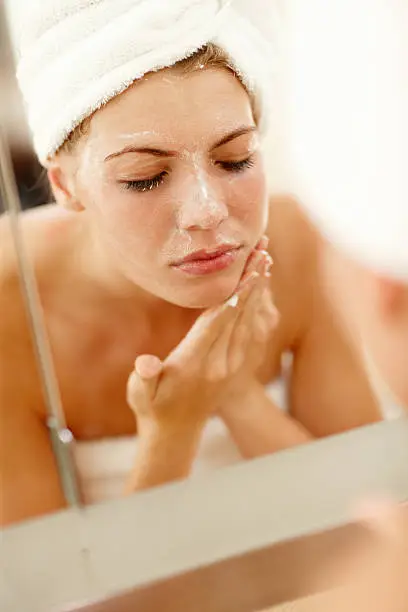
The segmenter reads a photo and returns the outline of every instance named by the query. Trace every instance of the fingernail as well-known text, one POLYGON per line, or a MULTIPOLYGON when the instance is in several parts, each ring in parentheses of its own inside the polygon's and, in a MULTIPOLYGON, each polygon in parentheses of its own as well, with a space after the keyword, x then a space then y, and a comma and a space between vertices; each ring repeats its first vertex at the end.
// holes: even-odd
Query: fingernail
POLYGON ((234 294, 227 300, 226 305, 231 307, 234 308, 238 305, 239 299, 238 295, 236 294, 234 294))
POLYGON ((264 257, 270 264, 271 266, 274 263, 272 258, 268 251, 264 250, 261 251, 261 252, 264 257))
POLYGON ((260 276, 260 274, 259 273, 254 271, 248 277, 242 287, 242 290, 246 288, 244 287, 251 286, 255 283, 255 282, 260 276))
POLYGON ((262 236, 259 240, 257 244, 255 245, 254 250, 259 251, 264 249, 267 248, 268 244, 268 240, 266 236, 262 236))
POLYGON ((262 264, 264 260, 264 256, 262 252, 263 251, 256 251, 253 257, 252 264, 253 267, 257 269, 261 269, 262 264))

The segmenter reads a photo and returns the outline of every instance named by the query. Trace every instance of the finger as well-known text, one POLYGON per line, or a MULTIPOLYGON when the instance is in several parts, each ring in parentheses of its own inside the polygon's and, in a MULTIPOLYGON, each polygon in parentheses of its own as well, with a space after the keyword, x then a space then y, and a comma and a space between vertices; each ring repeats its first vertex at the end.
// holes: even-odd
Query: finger
POLYGON ((268 338, 270 333, 277 327, 280 317, 279 313, 273 302, 270 289, 267 287, 263 289, 258 310, 254 316, 254 338, 256 342, 263 342, 268 338))
POLYGON ((270 265, 268 259, 260 252, 260 261, 259 268, 261 276, 258 285, 258 294, 252 297, 250 301, 242 312, 241 319, 238 323, 247 325, 251 330, 252 335, 260 324, 263 328, 269 321, 272 326, 273 321, 276 321, 277 313, 276 309, 273 304, 269 280, 265 275, 265 271, 268 270, 270 265))
POLYGON ((269 253, 266 251, 261 251, 264 255, 264 262, 263 275, 267 280, 271 275, 271 269, 273 264, 273 260, 269 253))
POLYGON ((237 315, 224 330, 214 344, 209 354, 209 362, 214 364, 219 363, 219 372, 224 372, 224 375, 236 372, 245 358, 246 349, 249 344, 250 334, 246 326, 241 324, 243 313, 246 312, 250 303, 255 303, 259 294, 259 288, 261 280, 259 275, 250 286, 246 294, 246 299, 239 299, 239 307, 237 310, 237 315))
POLYGON ((259 252, 267 253, 268 243, 269 245, 269 238, 264 234, 252 250, 248 258, 244 269, 242 275, 242 279, 246 274, 250 274, 252 271, 256 270, 256 266, 253 265, 253 261, 257 256, 259 252))
POLYGON ((255 248, 255 249, 260 250, 267 250, 268 248, 269 243, 269 239, 267 235, 265 233, 258 242, 255 248))
POLYGON ((247 352, 253 338, 254 322, 254 318, 257 313, 259 301, 261 298, 263 289, 262 280, 260 276, 257 283, 254 287, 245 304, 242 305, 239 315, 236 320, 229 339, 227 357, 230 370, 234 372, 242 365, 247 355, 247 352))
POLYGON ((248 258, 242 274, 241 276, 240 283, 246 279, 251 273, 257 270, 257 260, 259 261, 260 260, 259 251, 254 249, 250 254, 248 258))
POLYGON ((248 260, 244 271, 241 277, 240 284, 239 282, 238 289, 239 289, 241 285, 245 283, 249 276, 255 272, 259 274, 263 274, 263 263, 264 257, 263 252, 258 250, 253 250, 248 260))
POLYGON ((158 357, 151 355, 140 355, 135 362, 135 367, 128 380, 127 391, 127 400, 129 405, 135 410, 150 401, 154 399, 162 371, 163 365, 161 361, 158 357))
MULTIPOLYGON (((261 262, 264 256, 268 259, 269 265, 269 269, 273 262, 273 261, 267 250, 269 242, 268 236, 264 235, 259 241, 255 247, 251 252, 248 258, 243 271, 241 277, 240 283, 245 281, 252 272, 256 271, 260 273, 264 273, 261 262)), ((269 276, 268 272, 266 276, 269 276)))
POLYGON ((251 273, 252 271, 256 271, 264 277, 269 279, 270 275, 270 271, 273 264, 273 259, 266 250, 258 250, 255 251, 247 268, 247 273, 251 273))
POLYGON ((255 284, 246 301, 241 303, 241 307, 238 316, 230 330, 230 334, 227 347, 226 356, 228 367, 231 372, 236 372, 242 365, 247 357, 247 350, 250 344, 253 334, 252 326, 253 320, 250 325, 243 321, 246 313, 250 320, 254 312, 254 306, 257 302, 260 296, 260 290, 262 287, 262 278, 260 275, 255 284))
POLYGON ((228 355, 228 349, 232 333, 235 325, 236 319, 232 319, 227 324, 222 331, 216 342, 212 346, 206 358, 203 362, 203 367, 206 378, 211 381, 221 380, 227 377, 229 372, 228 355))
POLYGON ((135 369, 138 375, 147 383, 151 382, 157 379, 162 371, 163 364, 161 360, 157 356, 151 355, 142 355, 138 356, 135 362, 135 369))
POLYGON ((236 324, 232 334, 231 335, 227 356, 227 362, 232 373, 236 373, 244 364, 248 356, 247 349, 250 343, 251 337, 251 331, 247 326, 240 324, 236 324))
POLYGON ((236 292, 236 298, 233 303, 231 299, 216 308, 210 309, 203 313, 196 321, 186 336, 172 352, 166 360, 166 364, 172 365, 178 367, 191 366, 190 359, 198 360, 207 358, 210 351, 219 338, 222 332, 228 325, 232 321, 236 319, 240 311, 244 306, 250 294, 252 285, 260 277, 255 272, 247 280, 236 292))

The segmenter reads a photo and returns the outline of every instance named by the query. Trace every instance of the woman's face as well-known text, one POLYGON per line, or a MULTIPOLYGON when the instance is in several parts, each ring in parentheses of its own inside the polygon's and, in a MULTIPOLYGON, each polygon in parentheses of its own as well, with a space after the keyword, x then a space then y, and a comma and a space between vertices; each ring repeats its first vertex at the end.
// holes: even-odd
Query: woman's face
POLYGON ((267 220, 267 190, 258 136, 248 95, 236 77, 226 69, 206 69, 186 74, 170 69, 159 72, 141 80, 94 115, 89 131, 73 154, 77 157, 74 177, 75 195, 84 208, 84 219, 109 264, 141 288, 165 300, 185 307, 204 308, 226 299, 236 288, 249 255, 265 229, 267 220))

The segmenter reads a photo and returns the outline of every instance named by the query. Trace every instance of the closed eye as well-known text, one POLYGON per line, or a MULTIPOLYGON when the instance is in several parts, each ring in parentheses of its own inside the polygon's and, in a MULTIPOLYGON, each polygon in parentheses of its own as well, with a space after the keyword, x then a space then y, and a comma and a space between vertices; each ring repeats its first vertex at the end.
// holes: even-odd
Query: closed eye
MULTIPOLYGON (((162 172, 150 178, 138 180, 124 181, 120 181, 122 188, 126 190, 131 190, 143 193, 146 192, 151 191, 159 187, 164 181, 169 172, 163 170, 162 172)), ((215 163, 217 165, 227 172, 240 173, 253 166, 255 162, 252 156, 251 156, 243 160, 237 161, 220 161, 215 163)))
POLYGON ((124 189, 129 190, 133 190, 139 192, 144 192, 151 191, 156 188, 160 186, 163 182, 168 173, 166 171, 162 171, 162 172, 155 176, 154 177, 140 180, 124 181, 120 181, 120 183, 124 189))
POLYGON ((253 167, 255 162, 252 156, 251 156, 243 160, 237 161, 228 161, 216 162, 220 167, 228 172, 233 172, 237 173, 245 171, 248 168, 253 167))

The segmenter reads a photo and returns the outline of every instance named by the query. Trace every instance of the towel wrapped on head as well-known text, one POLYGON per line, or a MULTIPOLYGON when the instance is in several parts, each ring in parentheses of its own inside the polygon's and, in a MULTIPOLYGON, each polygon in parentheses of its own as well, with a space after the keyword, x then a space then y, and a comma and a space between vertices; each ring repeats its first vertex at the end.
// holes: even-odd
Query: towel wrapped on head
POLYGON ((74 128, 93 112, 147 73, 168 67, 192 54, 207 43, 215 43, 227 53, 235 70, 247 88, 256 95, 260 111, 260 125, 265 124, 271 79, 272 54, 269 45, 249 20, 234 10, 229 0, 43 0, 39 2, 12 0, 9 7, 10 23, 17 56, 17 76, 25 100, 29 124, 33 135, 35 149, 42 164, 56 151, 74 128))
POLYGON ((293 0, 290 4, 289 29, 291 33, 290 81, 291 95, 290 109, 291 147, 297 195, 306 204, 311 216, 328 239, 364 265, 383 274, 408 282, 408 1, 404 0, 293 0))

